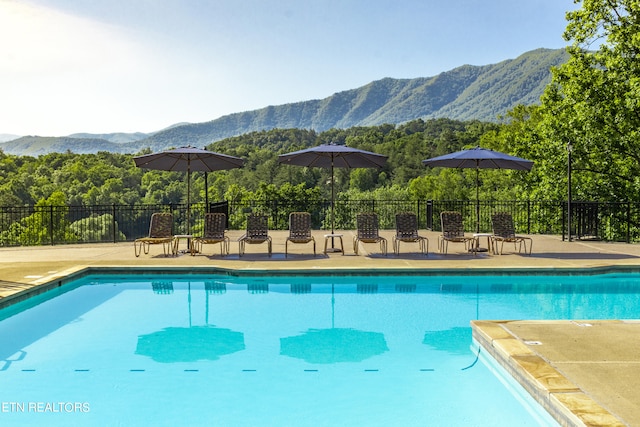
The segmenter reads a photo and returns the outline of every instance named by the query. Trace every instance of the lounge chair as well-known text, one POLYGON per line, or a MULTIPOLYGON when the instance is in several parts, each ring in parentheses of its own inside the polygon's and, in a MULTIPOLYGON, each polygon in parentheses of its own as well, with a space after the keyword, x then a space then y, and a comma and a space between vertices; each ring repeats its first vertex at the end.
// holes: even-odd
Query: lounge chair
POLYGON ((500 255, 502 255, 504 243, 514 243, 514 252, 516 245, 519 245, 518 252, 521 253, 524 245, 525 254, 527 254, 527 240, 529 243, 529 248, 528 255, 531 255, 532 245, 532 239, 528 237, 516 235, 513 219, 511 214, 504 212, 492 214, 492 222, 493 234, 491 237, 494 254, 498 254, 497 247, 498 242, 500 242, 500 255))
POLYGON ((418 243, 422 253, 426 255, 428 254, 428 238, 418 235, 418 223, 416 214, 409 212, 404 212, 396 214, 396 233, 392 240, 395 255, 399 254, 400 246, 400 242, 418 243))
POLYGON ((173 226, 173 217, 171 213, 153 213, 151 217, 150 224, 149 233, 147 237, 138 238, 134 242, 134 252, 136 257, 139 257, 141 251, 148 255, 150 245, 155 244, 162 244, 165 256, 170 256, 173 240, 173 234, 172 230, 173 226))
POLYGON ((358 251, 359 243, 380 243, 381 252, 385 255, 387 254, 387 240, 379 235, 378 216, 374 213, 362 213, 357 215, 357 234, 354 238, 353 243, 354 253, 358 256, 358 251))
POLYGON ((311 214, 307 212, 292 212, 289 216, 289 235, 285 242, 285 257, 288 257, 288 243, 290 242, 298 244, 305 244, 313 241, 313 245, 314 257, 316 254, 316 243, 311 231, 311 214))
POLYGON ((230 241, 229 237, 225 235, 226 223, 226 214, 222 213, 206 213, 204 219, 204 229, 203 236, 196 238, 194 242, 196 251, 201 253, 204 244, 215 244, 220 243, 221 249, 221 255, 229 254, 229 249, 230 241))
POLYGON ((268 216, 263 214, 249 214, 247 217, 247 224, 246 233, 239 238, 239 256, 243 255, 245 251, 245 244, 256 244, 267 243, 269 257, 271 256, 272 250, 272 242, 271 238, 268 234, 268 216))
POLYGON ((460 212, 450 211, 441 212, 441 223, 442 233, 438 239, 438 245, 440 252, 444 252, 446 254, 448 250, 448 242, 459 243, 463 243, 465 246, 465 250, 473 249, 478 246, 476 237, 466 236, 465 237, 462 216, 460 212))

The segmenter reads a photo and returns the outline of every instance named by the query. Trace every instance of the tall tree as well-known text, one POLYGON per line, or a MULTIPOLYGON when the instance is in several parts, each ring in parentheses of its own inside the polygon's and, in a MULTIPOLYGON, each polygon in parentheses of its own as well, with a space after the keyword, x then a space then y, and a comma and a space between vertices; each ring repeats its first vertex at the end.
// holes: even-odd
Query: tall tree
POLYGON ((536 161, 546 164, 547 171, 558 176, 555 186, 565 186, 567 143, 573 146, 575 198, 617 201, 640 198, 640 76, 640 0, 573 0, 582 7, 567 14, 568 23, 564 36, 571 43, 568 49, 571 58, 564 64, 554 69, 552 81, 542 98, 543 114, 540 131, 544 134, 545 148, 538 151, 536 161))

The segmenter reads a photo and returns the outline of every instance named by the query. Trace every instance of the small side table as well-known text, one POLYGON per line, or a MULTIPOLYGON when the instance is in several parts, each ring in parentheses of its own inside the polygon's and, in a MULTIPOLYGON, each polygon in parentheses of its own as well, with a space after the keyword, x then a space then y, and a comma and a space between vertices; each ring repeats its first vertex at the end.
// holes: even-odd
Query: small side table
POLYGON ((324 254, 327 254, 327 252, 341 252, 344 256, 343 235, 344 234, 325 234, 324 237, 325 238, 324 245, 324 254), (335 248, 333 244, 335 238, 339 239, 340 244, 340 248, 335 248), (332 246, 331 248, 327 248, 328 243, 329 239, 332 239, 332 246))
POLYGON ((491 238, 492 234, 490 233, 474 233, 473 236, 476 239, 474 251, 477 252, 487 252, 491 253, 492 245, 491 238), (486 236, 487 240, 487 248, 480 248, 479 246, 480 242, 480 238, 481 238, 486 236))
POLYGON ((193 239, 193 235, 182 234, 184 235, 173 235, 173 249, 172 251, 174 256, 178 255, 179 251, 179 246, 180 240, 187 240, 187 249, 182 252, 186 253, 189 252, 193 256, 195 253, 193 244, 192 239, 193 239))

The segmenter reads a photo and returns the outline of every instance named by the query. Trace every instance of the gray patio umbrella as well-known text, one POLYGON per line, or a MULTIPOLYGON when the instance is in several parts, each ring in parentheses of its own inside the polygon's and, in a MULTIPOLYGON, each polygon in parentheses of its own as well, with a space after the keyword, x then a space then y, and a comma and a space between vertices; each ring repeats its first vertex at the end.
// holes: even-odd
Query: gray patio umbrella
POLYGON ((436 167, 461 168, 474 168, 476 171, 476 212, 477 232, 480 232, 479 183, 479 169, 505 169, 530 171, 533 165, 532 161, 513 156, 489 149, 479 147, 469 149, 421 161, 425 166, 436 167))
POLYGON ((187 172, 187 234, 190 234, 190 175, 192 171, 198 171, 209 172, 221 170, 225 170, 242 167, 244 160, 240 158, 196 148, 187 146, 166 151, 134 157, 134 161, 137 167, 149 169, 171 171, 180 171, 187 172))
POLYGON ((347 168, 380 168, 384 166, 388 157, 371 152, 336 144, 323 144, 318 146, 280 155, 278 159, 280 163, 306 167, 312 167, 331 168, 331 232, 334 233, 334 206, 335 202, 334 185, 334 167, 347 168))

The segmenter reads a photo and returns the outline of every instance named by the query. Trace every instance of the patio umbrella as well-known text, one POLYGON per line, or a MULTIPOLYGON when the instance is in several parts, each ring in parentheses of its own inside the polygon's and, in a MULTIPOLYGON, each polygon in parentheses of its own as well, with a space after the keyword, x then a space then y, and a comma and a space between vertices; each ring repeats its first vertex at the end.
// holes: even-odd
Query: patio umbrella
MULTIPOLYGON (((331 169, 331 232, 334 233, 334 206, 335 202, 334 185, 334 167, 347 168, 379 168, 383 167, 387 160, 387 156, 382 155, 342 145, 332 144, 323 144, 318 146, 280 155, 278 159, 280 163, 306 167, 318 167, 331 169)), ((332 249, 334 249, 333 244, 332 240, 332 249)))
POLYGON ((243 165, 244 160, 240 158, 196 148, 188 146, 165 151, 134 157, 134 161, 137 167, 149 169, 171 171, 180 171, 187 172, 187 234, 190 234, 190 175, 192 171, 199 171, 208 172, 238 168, 243 165))
POLYGON ((314 364, 329 364, 341 362, 360 362, 369 358, 383 353, 389 350, 384 335, 379 332, 363 331, 350 328, 336 328, 334 320, 334 309, 335 303, 334 288, 332 284, 332 327, 325 329, 310 328, 303 334, 280 339, 280 354, 301 359, 314 364))
POLYGON ((489 149, 478 147, 473 148, 421 161, 424 165, 432 167, 465 168, 474 168, 476 171, 476 212, 477 232, 480 233, 479 182, 479 169, 500 169, 523 170, 530 171, 533 165, 532 161, 513 156, 489 149))

